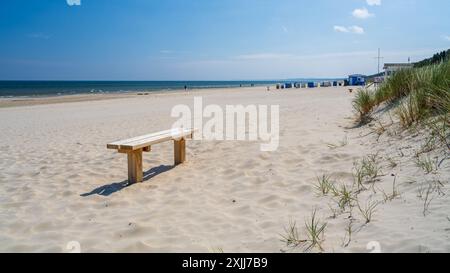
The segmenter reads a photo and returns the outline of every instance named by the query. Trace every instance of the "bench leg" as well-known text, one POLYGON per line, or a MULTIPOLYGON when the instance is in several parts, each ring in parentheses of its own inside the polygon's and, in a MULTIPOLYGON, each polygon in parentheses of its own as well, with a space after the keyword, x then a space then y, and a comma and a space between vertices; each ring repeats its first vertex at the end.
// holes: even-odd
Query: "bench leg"
POLYGON ((175 165, 178 165, 184 163, 186 158, 185 145, 185 139, 182 139, 178 141, 176 139, 174 142, 174 157, 175 165))
POLYGON ((128 180, 129 184, 131 184, 143 182, 143 171, 142 154, 143 150, 141 149, 129 153, 127 154, 128 158, 128 180))

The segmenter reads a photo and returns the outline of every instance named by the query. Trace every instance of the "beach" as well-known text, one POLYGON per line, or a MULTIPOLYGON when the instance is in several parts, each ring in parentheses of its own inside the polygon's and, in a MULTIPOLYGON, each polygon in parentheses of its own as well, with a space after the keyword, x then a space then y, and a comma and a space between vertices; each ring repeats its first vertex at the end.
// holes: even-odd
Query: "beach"
MULTIPOLYGON (((413 160, 413 156, 423 143, 425 135, 420 132, 389 134, 390 116, 378 113, 387 133, 377 135, 377 126, 356 126, 352 104, 354 94, 342 87, 278 90, 267 91, 266 87, 192 90, 188 92, 177 92, 138 94, 82 95, 19 100, 0 99, 0 252, 70 252, 70 242, 78 242, 82 252, 304 252, 303 248, 292 248, 282 241, 288 228, 296 223, 300 237, 308 238, 304 226, 315 209, 321 222, 326 223, 321 248, 309 250, 315 252, 370 252, 374 244, 382 252, 450 252, 450 201, 445 184, 450 180, 450 164, 444 160, 435 172, 426 174, 413 160), (271 152, 261 152, 259 142, 187 140, 187 162, 173 168, 173 143, 167 142, 153 146, 151 152, 144 154, 144 182, 125 187, 127 177, 126 156, 106 148, 106 144, 113 141, 170 129, 175 119, 170 114, 175 104, 193 106, 194 97, 202 97, 204 105, 280 105, 280 138, 278 150, 271 152), (361 207, 371 201, 378 202, 371 221, 367 224, 356 205, 353 210, 337 213, 335 197, 318 195, 316 186, 318 177, 329 175, 336 185, 354 183, 355 163, 368 156, 374 158, 380 169, 372 187, 357 196, 361 207), (424 201, 424 192, 431 181, 439 181, 440 192, 434 192, 424 201), (348 234, 348 226, 354 227, 348 234)), ((431 157, 441 156, 437 150, 431 157)))
POLYGON ((79 94, 73 95, 51 96, 46 96, 30 97, 32 96, 24 97, 10 97, 0 98, 0 108, 5 108, 23 106, 29 106, 42 105, 64 103, 79 102, 94 101, 103 100, 107 100, 119 98, 125 98, 133 96, 137 96, 137 93, 130 94, 118 93, 111 93, 109 94, 79 94))

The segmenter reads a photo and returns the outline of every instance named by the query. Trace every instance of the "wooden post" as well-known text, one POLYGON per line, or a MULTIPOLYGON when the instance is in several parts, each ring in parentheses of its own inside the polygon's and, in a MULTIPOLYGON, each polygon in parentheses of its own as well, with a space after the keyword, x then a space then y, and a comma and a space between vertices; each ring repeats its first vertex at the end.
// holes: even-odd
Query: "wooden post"
POLYGON ((179 140, 174 140, 174 157, 175 165, 178 165, 183 163, 184 162, 185 162, 186 155, 185 148, 185 140, 184 138, 179 140))
POLYGON ((143 172, 142 153, 143 151, 144 150, 140 149, 135 151, 130 152, 127 154, 128 158, 128 182, 131 184, 143 182, 143 172))

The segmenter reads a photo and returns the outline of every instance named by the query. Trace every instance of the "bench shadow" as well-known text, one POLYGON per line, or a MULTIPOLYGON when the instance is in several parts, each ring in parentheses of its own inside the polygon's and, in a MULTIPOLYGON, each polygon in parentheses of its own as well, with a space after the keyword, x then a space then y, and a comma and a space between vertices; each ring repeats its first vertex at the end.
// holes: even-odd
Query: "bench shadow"
MULTIPOLYGON (((94 195, 109 196, 124 189, 125 188, 133 185, 129 185, 128 180, 124 181, 110 184, 99 187, 95 189, 88 193, 81 194, 80 196, 85 197, 86 197, 94 195)), ((174 168, 174 166, 162 165, 153 168, 143 173, 143 182, 145 182, 162 173, 169 171, 174 168)))

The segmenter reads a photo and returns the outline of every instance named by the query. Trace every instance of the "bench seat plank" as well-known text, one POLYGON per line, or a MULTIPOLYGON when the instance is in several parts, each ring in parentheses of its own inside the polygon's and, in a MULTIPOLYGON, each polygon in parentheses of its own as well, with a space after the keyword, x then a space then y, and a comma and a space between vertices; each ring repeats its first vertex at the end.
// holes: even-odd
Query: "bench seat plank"
POLYGON ((136 141, 137 141, 153 137, 161 135, 168 134, 172 132, 172 130, 166 130, 156 133, 154 133, 141 136, 123 140, 113 142, 109 144, 107 144, 109 150, 110 149, 120 149, 121 144, 122 145, 125 145, 131 142, 136 141))
POLYGON ((195 131, 194 129, 171 129, 173 130, 168 130, 156 133, 119 141, 114 142, 107 145, 107 149, 113 149, 127 151, 132 151, 147 147, 156 144, 180 138, 190 137, 195 131))

